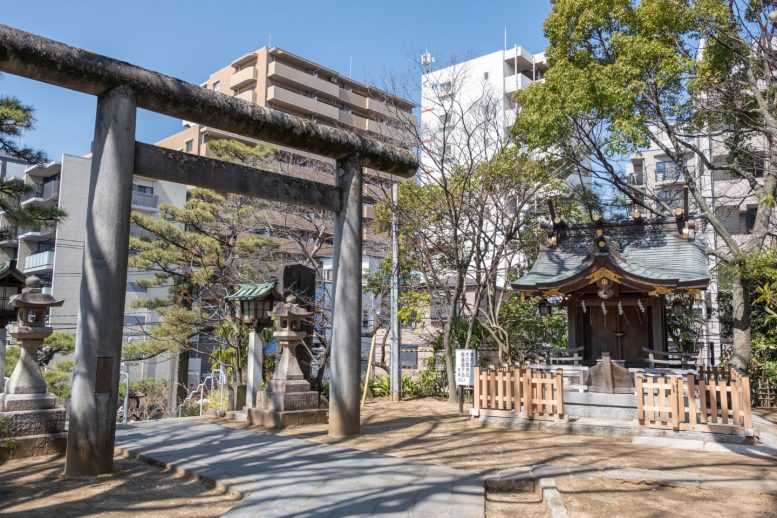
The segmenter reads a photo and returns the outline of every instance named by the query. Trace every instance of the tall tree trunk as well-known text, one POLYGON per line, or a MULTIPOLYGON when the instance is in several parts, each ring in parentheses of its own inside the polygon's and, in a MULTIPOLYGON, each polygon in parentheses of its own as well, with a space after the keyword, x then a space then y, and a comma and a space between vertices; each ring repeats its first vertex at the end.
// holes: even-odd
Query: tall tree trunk
POLYGON ((742 279, 741 275, 737 275, 732 282, 732 305, 733 327, 733 342, 731 362, 733 366, 742 371, 747 371, 752 350, 751 341, 751 325, 750 288, 748 281, 742 279))

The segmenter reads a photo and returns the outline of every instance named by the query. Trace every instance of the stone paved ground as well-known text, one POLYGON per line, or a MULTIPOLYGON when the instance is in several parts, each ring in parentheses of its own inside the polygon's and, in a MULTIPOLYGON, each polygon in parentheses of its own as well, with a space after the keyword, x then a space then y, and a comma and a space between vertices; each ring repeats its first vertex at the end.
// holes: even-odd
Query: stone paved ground
POLYGON ((259 517, 282 516, 304 517, 323 516, 386 516, 483 517, 485 504, 483 483, 476 475, 442 466, 267 433, 260 430, 242 431, 212 423, 198 422, 188 419, 171 419, 138 423, 117 429, 117 449, 215 481, 221 487, 246 496, 227 516, 234 517, 259 517))

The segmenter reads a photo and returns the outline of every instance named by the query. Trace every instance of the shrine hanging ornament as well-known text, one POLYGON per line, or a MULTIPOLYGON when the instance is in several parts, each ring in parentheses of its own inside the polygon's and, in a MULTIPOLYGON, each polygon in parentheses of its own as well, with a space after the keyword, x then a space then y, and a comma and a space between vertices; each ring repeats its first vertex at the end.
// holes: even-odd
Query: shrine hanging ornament
POLYGON ((584 314, 587 313, 587 306, 585 301, 584 299, 581 303, 581 307, 584 314))
POLYGON ((623 308, 622 303, 621 301, 618 301, 617 310, 618 308, 618 314, 624 317, 624 319, 628 325, 628 319, 623 308))
POLYGON ((603 301, 601 304, 604 324, 606 327, 606 322, 607 310, 606 305, 603 301))

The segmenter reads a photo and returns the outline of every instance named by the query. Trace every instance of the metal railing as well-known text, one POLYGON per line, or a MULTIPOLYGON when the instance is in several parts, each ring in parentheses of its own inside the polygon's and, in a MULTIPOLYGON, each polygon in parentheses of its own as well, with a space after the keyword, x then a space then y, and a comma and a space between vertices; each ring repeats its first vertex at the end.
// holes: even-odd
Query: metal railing
POLYGON ((210 380, 210 391, 212 392, 214 388, 214 380, 216 375, 219 374, 220 388, 220 403, 221 411, 224 412, 224 388, 226 384, 226 377, 224 371, 220 369, 215 369, 193 390, 189 394, 178 406, 176 412, 176 416, 180 418, 184 406, 189 401, 198 393, 200 394, 199 407, 199 416, 203 415, 204 388, 210 380))
POLYGON ((25 201, 36 198, 39 198, 45 201, 57 198, 59 194, 60 181, 58 180, 42 184, 36 184, 36 188, 34 192, 23 195, 21 199, 25 201))
POLYGON ((133 191, 132 196, 131 204, 135 206, 154 208, 158 207, 158 195, 149 194, 133 191))
POLYGON ((53 265, 54 257, 54 251, 46 251, 34 254, 33 254, 25 258, 25 271, 33 269, 45 267, 53 265))

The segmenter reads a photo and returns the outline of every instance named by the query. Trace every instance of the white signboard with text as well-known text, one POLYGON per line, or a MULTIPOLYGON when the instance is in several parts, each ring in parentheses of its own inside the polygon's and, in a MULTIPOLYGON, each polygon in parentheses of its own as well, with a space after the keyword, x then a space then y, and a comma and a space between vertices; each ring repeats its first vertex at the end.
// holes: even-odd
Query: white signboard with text
POLYGON ((477 364, 477 357, 475 349, 456 349, 455 366, 456 382, 457 386, 474 386, 474 369, 477 364))

